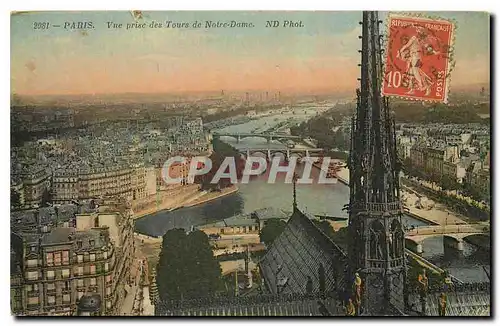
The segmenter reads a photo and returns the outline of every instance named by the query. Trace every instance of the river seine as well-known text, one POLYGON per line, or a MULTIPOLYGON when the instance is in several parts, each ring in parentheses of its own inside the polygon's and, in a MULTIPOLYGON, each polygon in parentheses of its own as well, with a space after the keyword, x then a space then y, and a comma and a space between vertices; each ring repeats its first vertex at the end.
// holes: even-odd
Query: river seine
MULTIPOLYGON (((279 173, 275 184, 267 184, 267 174, 252 177, 248 184, 238 184, 239 192, 194 207, 182 208, 169 212, 165 211, 146 216, 136 221, 135 226, 137 232, 153 236, 162 236, 171 228, 183 228, 187 230, 194 226, 216 221, 243 213, 250 213, 261 208, 271 207, 278 208, 288 211, 292 210, 293 185, 284 182, 285 173, 279 173)), ((452 249, 444 248, 442 236, 436 236, 423 241, 424 257, 437 265, 450 271, 451 274, 464 281, 489 281, 483 267, 490 270, 490 252, 465 242, 463 252, 458 252, 452 249)), ((335 184, 297 184, 297 199, 299 208, 304 209, 312 214, 340 217, 348 217, 343 208, 349 201, 349 187, 339 182, 335 184)), ((295 123, 306 119, 317 112, 313 110, 305 110, 301 109, 299 114, 288 113, 266 117, 236 126, 229 126, 216 131, 228 133, 237 133, 262 132, 280 124, 286 127, 286 123, 295 123)), ((239 144, 234 138, 224 137, 221 139, 237 148, 261 148, 268 145, 266 139, 256 138, 245 138, 239 144)), ((405 215, 403 223, 409 226, 417 226, 427 224, 405 215)), ((286 148, 283 144, 273 141, 270 148, 286 148)), ((320 171, 313 167, 312 176, 313 180, 320 171)), ((296 170, 300 176, 304 166, 298 165, 296 170)))

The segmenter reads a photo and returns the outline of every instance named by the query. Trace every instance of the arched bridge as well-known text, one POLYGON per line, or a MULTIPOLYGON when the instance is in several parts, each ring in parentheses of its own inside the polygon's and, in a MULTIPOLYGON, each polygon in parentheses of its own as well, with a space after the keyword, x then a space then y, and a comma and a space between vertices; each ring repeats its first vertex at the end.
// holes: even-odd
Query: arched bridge
POLYGON ((281 149, 259 148, 251 148, 244 149, 242 148, 238 150, 242 154, 247 158, 258 153, 264 154, 268 160, 272 160, 272 158, 278 154, 282 154, 287 161, 291 156, 296 156, 300 158, 306 157, 321 156, 324 152, 324 150, 320 148, 309 149, 291 148, 281 149))
POLYGON ((214 140, 223 136, 228 137, 232 137, 236 139, 238 144, 243 138, 255 137, 262 138, 266 139, 269 144, 273 140, 281 141, 282 142, 288 140, 299 140, 303 139, 299 136, 291 136, 293 135, 274 133, 275 134, 254 133, 213 133, 212 136, 214 140))
POLYGON ((446 225, 424 226, 418 227, 405 233, 405 237, 407 242, 409 241, 416 245, 416 249, 417 253, 422 253, 423 249, 422 244, 425 239, 436 236, 443 236, 445 241, 458 250, 463 250, 463 239, 467 237, 475 235, 490 236, 490 226, 484 224, 480 225, 466 224, 461 225, 446 225))

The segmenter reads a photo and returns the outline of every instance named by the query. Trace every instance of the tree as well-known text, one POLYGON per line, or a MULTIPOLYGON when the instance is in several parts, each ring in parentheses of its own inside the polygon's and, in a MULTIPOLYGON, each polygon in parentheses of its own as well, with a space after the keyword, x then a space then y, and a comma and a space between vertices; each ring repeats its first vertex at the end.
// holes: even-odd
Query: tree
POLYGON ((158 277, 157 282, 159 291, 163 299, 176 299, 198 297, 206 297, 212 295, 220 288, 221 283, 221 271, 220 266, 214 257, 210 247, 207 235, 201 231, 190 232, 188 236, 183 229, 172 229, 167 232, 163 238, 163 247, 158 264, 158 277))
POLYGON ((186 290, 188 297, 207 296, 216 292, 219 288, 221 284, 221 269, 218 261, 214 258, 209 241, 208 236, 203 232, 198 230, 190 233, 189 234, 186 239, 187 242, 186 247, 188 256, 188 268, 185 272, 185 277, 190 281, 186 290))
POLYGON ((266 223, 264 227, 262 229, 260 233, 260 241, 265 243, 269 247, 275 239, 281 234, 284 229, 286 225, 287 224, 283 221, 279 219, 269 219, 266 223))
POLYGON ((458 184, 457 180, 447 175, 443 175, 441 179, 441 180, 440 184, 443 190, 455 190, 459 189, 460 185, 458 184))
POLYGON ((162 249, 157 267, 158 273, 157 283, 159 292, 163 299, 170 298, 176 298, 180 297, 182 290, 186 287, 184 273, 184 266, 186 257, 184 257, 184 247, 186 236, 184 229, 171 229, 163 236, 162 249))

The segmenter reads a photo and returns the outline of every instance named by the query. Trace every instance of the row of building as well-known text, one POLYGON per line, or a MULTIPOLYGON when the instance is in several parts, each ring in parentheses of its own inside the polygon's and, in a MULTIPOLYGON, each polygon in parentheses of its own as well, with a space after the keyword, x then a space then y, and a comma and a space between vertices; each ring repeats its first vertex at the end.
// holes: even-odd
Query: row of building
POLYGON ((47 168, 40 167, 34 173, 18 174, 11 179, 11 192, 17 195, 16 203, 11 203, 14 208, 30 208, 45 205, 47 201, 56 204, 68 204, 75 201, 102 198, 122 197, 133 203, 142 201, 152 196, 156 195, 157 191, 163 191, 187 184, 188 173, 190 164, 189 158, 184 162, 175 162, 169 166, 169 175, 172 179, 179 178, 183 180, 178 184, 167 184, 164 180, 161 161, 154 165, 137 164, 129 166, 122 166, 111 164, 106 167, 98 167, 85 169, 65 168, 60 168, 52 172, 47 168))
MULTIPOLYGON (((74 129, 56 137, 27 142, 11 150, 11 188, 13 207, 26 208, 39 206, 48 201, 59 204, 70 203, 75 200, 120 196, 132 201, 141 201, 156 194, 158 190, 166 187, 162 177, 162 168, 165 161, 171 157, 179 155, 187 156, 206 155, 210 152, 210 142, 204 133, 202 118, 188 118, 180 116, 175 116, 163 122, 165 129, 120 122, 108 127, 93 126, 80 130, 74 129)), ((170 175, 174 178, 187 175, 187 164, 177 164, 171 167, 170 175)))
POLYGON ((76 315, 79 302, 82 297, 98 297, 100 305, 99 310, 100 315, 118 315, 130 283, 130 269, 135 251, 133 232, 133 224, 130 212, 122 203, 110 202, 97 205, 93 202, 83 204, 58 206, 18 212, 11 214, 11 264, 10 268, 11 282, 11 309, 14 315, 76 315))
POLYGON ((420 170, 431 178, 440 180, 445 178, 453 182, 469 187, 474 191, 488 197, 490 192, 490 161, 489 138, 479 137, 472 133, 466 132, 467 133, 442 135, 440 132, 440 136, 436 138, 427 136, 427 134, 407 134, 400 133, 397 138, 398 152, 402 160, 410 161, 413 167, 420 170))

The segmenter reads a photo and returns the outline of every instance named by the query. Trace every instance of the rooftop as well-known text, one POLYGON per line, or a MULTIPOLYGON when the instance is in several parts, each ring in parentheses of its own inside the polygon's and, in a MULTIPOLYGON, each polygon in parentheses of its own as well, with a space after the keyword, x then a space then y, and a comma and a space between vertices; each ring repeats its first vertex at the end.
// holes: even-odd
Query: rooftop
POLYGON ((193 300, 175 301, 162 304, 158 307, 160 314, 167 316, 314 316, 343 315, 342 307, 338 303, 333 297, 329 296, 294 294, 289 294, 277 296, 261 294, 257 296, 239 297, 201 298, 193 300))
POLYGON ((289 212, 286 212, 280 209, 273 207, 266 207, 268 208, 263 208, 255 211, 255 212, 251 214, 256 217, 259 220, 264 220, 276 218, 283 219, 288 219, 290 215, 289 216, 289 212))
POLYGON ((41 236, 41 242, 43 246, 47 246, 60 244, 67 243, 71 243, 72 239, 71 237, 75 230, 74 228, 64 227, 58 227, 60 228, 55 228, 50 231, 51 232, 46 233, 41 236))
POLYGON ((314 292, 320 288, 320 273, 324 272, 325 278, 325 291, 333 291, 343 287, 345 270, 347 266, 347 257, 343 251, 311 221, 311 215, 295 209, 283 232, 277 237, 260 263, 261 274, 265 280, 266 288, 275 295, 278 291, 278 283, 283 283, 279 293, 306 293, 306 285, 310 278, 314 292))

